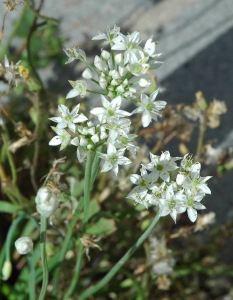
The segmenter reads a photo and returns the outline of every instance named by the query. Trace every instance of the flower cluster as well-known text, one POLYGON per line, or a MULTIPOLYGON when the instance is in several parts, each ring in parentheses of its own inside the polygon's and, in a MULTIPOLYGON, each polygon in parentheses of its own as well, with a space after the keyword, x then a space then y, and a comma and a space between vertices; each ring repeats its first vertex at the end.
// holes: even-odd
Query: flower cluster
MULTIPOLYGON (((98 118, 98 124, 94 123, 82 114, 78 114, 79 104, 71 111, 64 105, 59 105, 58 109, 60 116, 49 119, 59 124, 53 128, 57 135, 50 140, 49 145, 61 145, 60 151, 70 144, 77 147, 77 157, 80 162, 84 161, 90 151, 96 152, 103 161, 102 172, 113 171, 117 176, 119 165, 127 165, 131 163, 130 159, 125 156, 126 149, 135 155, 138 148, 132 143, 136 135, 130 133, 131 120, 127 117, 137 113, 142 113, 142 127, 148 127, 152 120, 156 120, 166 105, 166 101, 156 100, 159 90, 154 91, 150 96, 142 93, 139 101, 137 95, 143 87, 147 87, 150 83, 143 77, 150 70, 160 66, 161 62, 156 60, 161 54, 156 54, 156 44, 150 37, 142 47, 140 33, 136 31, 126 35, 121 34, 119 27, 114 26, 113 30, 107 27, 106 33, 99 33, 92 40, 104 40, 104 44, 110 47, 109 51, 102 49, 101 55, 94 58, 94 67, 88 63, 85 52, 78 48, 65 48, 64 50, 68 57, 67 64, 76 59, 81 60, 87 67, 82 74, 83 78, 90 80, 99 86, 96 91, 90 91, 86 80, 69 81, 73 89, 67 94, 66 98, 71 98, 79 96, 83 99, 88 91, 101 95, 102 106, 91 109, 90 113, 98 118), (121 103, 126 100, 133 102, 138 107, 130 113, 121 109, 121 103), (135 76, 138 80, 134 81, 135 76), (103 92, 99 92, 102 88, 103 92)), ((182 160, 179 169, 176 163, 179 157, 172 158, 166 150, 161 156, 150 154, 151 162, 147 164, 142 164, 141 175, 133 174, 130 180, 137 185, 128 195, 129 198, 148 207, 150 205, 155 205, 160 208, 162 216, 170 214, 175 221, 178 214, 187 210, 188 216, 193 223, 197 217, 196 210, 205 208, 200 202, 210 191, 205 182, 211 177, 201 178, 200 173, 200 163, 194 163, 190 156, 186 155, 182 160), (178 173, 175 181, 173 178, 174 172, 178 173)))
POLYGON ((59 105, 58 109, 60 116, 49 119, 59 124, 55 127, 51 127, 57 135, 50 140, 49 145, 53 146, 60 145, 60 150, 64 149, 68 144, 77 146, 77 158, 81 163, 85 160, 89 151, 96 151, 102 145, 107 144, 106 153, 101 153, 100 156, 105 161, 101 172, 106 172, 112 169, 115 174, 118 175, 118 165, 126 165, 132 162, 128 158, 124 156, 125 151, 129 150, 132 154, 136 154, 137 147, 132 143, 136 135, 130 133, 131 120, 127 118, 133 114, 138 113, 142 113, 142 124, 145 128, 151 123, 152 119, 157 120, 161 110, 165 107, 166 101, 155 101, 159 90, 157 90, 149 96, 145 94, 141 94, 141 99, 137 101, 136 94, 140 88, 149 86, 150 83, 144 77, 138 79, 135 83, 132 78, 142 76, 151 69, 159 67, 162 63, 154 60, 162 54, 156 54, 156 44, 151 38, 146 41, 144 47, 140 46, 141 40, 139 32, 134 32, 126 36, 121 33, 119 27, 115 26, 111 31, 107 26, 107 32, 98 34, 92 40, 105 40, 104 44, 110 45, 110 51, 102 50, 101 55, 95 57, 93 67, 87 62, 85 52, 78 48, 70 48, 66 47, 64 50, 68 58, 67 64, 76 59, 81 60, 87 67, 82 74, 83 78, 93 81, 100 88, 104 90, 103 92, 92 91, 88 90, 88 85, 86 80, 69 81, 73 89, 67 94, 66 99, 78 96, 85 97, 87 91, 101 94, 102 107, 95 107, 89 112, 98 118, 99 124, 95 125, 82 114, 78 114, 79 108, 79 104, 70 112, 68 108, 64 105, 59 105), (120 108, 123 100, 129 100, 139 106, 130 113, 120 108))
POLYGON ((169 152, 165 151, 161 156, 150 154, 151 163, 142 166, 141 171, 141 175, 135 174, 131 176, 131 182, 137 185, 128 195, 128 198, 133 200, 137 203, 143 204, 146 208, 150 205, 154 205, 159 207, 161 211, 161 216, 167 216, 169 213, 176 223, 177 214, 187 211, 189 219, 193 222, 195 222, 197 217, 197 210, 205 209, 205 206, 200 203, 206 194, 212 194, 206 182, 212 176, 202 177, 200 175, 201 166, 199 162, 194 163, 191 157, 187 153, 181 161, 180 168, 177 166, 176 161, 180 159, 179 157, 172 158, 169 152), (175 172, 177 173, 175 179, 172 178, 175 172))

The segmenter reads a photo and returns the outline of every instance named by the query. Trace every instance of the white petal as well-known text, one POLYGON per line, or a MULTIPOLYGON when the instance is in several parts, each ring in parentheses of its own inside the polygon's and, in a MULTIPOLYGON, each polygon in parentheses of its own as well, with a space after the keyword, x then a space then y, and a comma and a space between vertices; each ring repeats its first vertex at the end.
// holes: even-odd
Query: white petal
POLYGON ((151 116, 149 112, 148 111, 144 111, 142 117, 142 123, 143 127, 146 127, 150 124, 151 120, 151 116))
POLYGON ((182 185, 185 179, 185 176, 181 174, 178 174, 176 180, 176 182, 178 185, 182 185))
POLYGON ((169 182, 170 178, 170 176, 168 172, 166 170, 165 172, 161 172, 160 175, 160 179, 161 177, 164 181, 169 182))
POLYGON ((73 119, 73 123, 78 123, 83 122, 88 120, 88 118, 82 114, 80 114, 80 115, 76 117, 73 119))
POLYGON ((64 120, 60 117, 53 117, 48 119, 57 123, 59 123, 63 121, 64 120))
POLYGON ((157 90, 153 92, 150 96, 151 101, 152 100, 155 100, 156 96, 157 97, 159 90, 158 88, 157 90))
POLYGON ((55 136, 49 141, 49 145, 52 146, 56 146, 62 143, 61 138, 59 136, 55 136))
POLYGON ((80 93, 81 92, 76 89, 73 89, 67 94, 66 99, 73 98, 79 95, 80 93))
POLYGON ((107 172, 112 169, 113 165, 108 161, 105 161, 105 162, 101 171, 102 172, 107 172))
POLYGON ((191 222, 195 222, 197 218, 197 211, 191 207, 192 208, 188 208, 187 210, 188 216, 191 222))

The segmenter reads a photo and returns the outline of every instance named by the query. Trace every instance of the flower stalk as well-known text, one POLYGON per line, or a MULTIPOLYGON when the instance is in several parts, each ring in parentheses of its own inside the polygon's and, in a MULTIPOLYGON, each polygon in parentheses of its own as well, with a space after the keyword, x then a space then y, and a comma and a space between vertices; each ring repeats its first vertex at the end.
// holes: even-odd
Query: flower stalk
POLYGON ((47 219, 45 216, 41 215, 41 217, 40 222, 41 220, 40 229, 40 245, 41 257, 43 273, 43 279, 42 286, 38 300, 44 300, 46 294, 48 282, 48 265, 46 255, 46 241, 47 223, 47 219))
POLYGON ((155 226, 160 218, 160 211, 161 213, 160 209, 159 211, 153 220, 148 228, 142 235, 138 240, 126 253, 106 275, 101 281, 94 286, 91 287, 85 291, 79 296, 79 300, 84 300, 94 294, 99 290, 105 286, 113 277, 122 267, 126 262, 135 252, 142 244, 147 238, 152 231, 155 226))

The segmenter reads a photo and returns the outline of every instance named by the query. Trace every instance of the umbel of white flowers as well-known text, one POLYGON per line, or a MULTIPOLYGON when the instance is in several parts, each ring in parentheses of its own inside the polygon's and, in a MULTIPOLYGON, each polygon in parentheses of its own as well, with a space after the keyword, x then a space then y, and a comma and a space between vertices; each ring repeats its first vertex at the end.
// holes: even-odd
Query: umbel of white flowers
POLYGON ((30 252, 33 248, 33 243, 31 237, 27 236, 28 237, 22 237, 16 240, 15 243, 16 250, 17 250, 19 254, 24 255, 30 252))
POLYGON ((59 200, 57 196, 50 188, 46 187, 43 187, 38 190, 36 198, 35 197, 36 206, 38 213, 46 217, 48 217, 58 208, 59 204, 59 200))
POLYGON ((146 207, 154 205, 161 209, 161 217, 170 214, 174 221, 176 222, 177 214, 187 211, 189 219, 193 222, 195 222, 197 217, 197 210, 205 209, 205 206, 200 203, 206 194, 212 194, 206 183, 212 176, 200 177, 201 164, 197 162, 194 163, 190 155, 186 154, 181 161, 180 168, 177 166, 176 161, 182 158, 177 157, 171 158, 169 151, 165 151, 161 156, 154 155, 150 152, 151 163, 144 165, 143 163, 141 170, 141 175, 133 174, 130 179, 133 183, 137 185, 128 195, 127 198, 131 199, 138 203, 142 204, 146 207), (178 172, 174 178, 174 171, 178 172))
MULTIPOLYGON (((92 40, 104 40, 104 44, 109 47, 111 51, 102 50, 101 55, 95 57, 93 67, 86 60, 86 55, 84 51, 78 48, 69 48, 63 49, 68 57, 67 64, 77 59, 82 61, 88 68, 84 70, 82 76, 98 85, 98 90, 90 91, 86 80, 69 81, 73 88, 67 95, 67 99, 79 96, 83 98, 89 92, 101 94, 102 106, 91 109, 90 113, 98 118, 98 122, 96 126, 82 114, 77 114, 80 107, 79 103, 71 112, 65 105, 59 105, 58 109, 60 116, 49 119, 57 123, 56 127, 51 128, 58 134, 50 140, 49 145, 53 146, 60 145, 60 151, 70 144, 77 147, 77 157, 79 162, 83 162, 90 151, 97 152, 103 161, 101 172, 113 171, 117 177, 119 165, 127 165, 131 163, 130 159, 125 156, 128 150, 135 155, 138 148, 133 142, 137 135, 131 133, 131 121, 129 117, 136 113, 142 113, 142 127, 148 127, 152 121, 156 121, 166 105, 166 101, 156 100, 160 89, 156 89, 150 96, 141 92, 141 88, 147 87, 150 83, 144 76, 152 69, 158 68, 162 63, 156 60, 162 53, 156 54, 156 45, 151 36, 142 47, 142 41, 139 32, 135 31, 126 35, 122 34, 119 27, 114 26, 113 30, 107 27, 106 33, 99 33, 92 40), (121 109, 122 101, 130 101, 137 106, 131 113, 121 109), (104 153, 99 153, 102 145, 107 145, 104 153)), ((197 219, 197 210, 204 209, 204 205, 200 203, 204 196, 211 193, 206 183, 210 176, 200 177, 201 166, 199 162, 194 163, 188 154, 182 159, 180 169, 175 162, 181 158, 172 158, 166 150, 161 156, 151 155, 151 162, 141 167, 141 175, 135 174, 131 175, 131 181, 137 186, 128 194, 128 198, 147 206, 154 205, 160 207, 162 217, 169 214, 176 221, 177 214, 187 211, 189 219, 193 222, 197 219), (175 172, 178 173, 176 178, 172 177, 175 172)))
MULTIPOLYGON (((126 36, 121 33, 119 27, 115 26, 111 31, 107 26, 107 33, 100 33, 92 39, 97 40, 106 40, 105 45, 109 45, 111 53, 106 50, 102 50, 101 56, 96 56, 94 60, 94 66, 89 66, 84 71, 82 75, 84 79, 92 80, 98 87, 97 93, 101 93, 102 106, 91 109, 90 113, 98 118, 99 123, 95 125, 85 116, 79 113, 80 103, 70 111, 64 104, 58 106, 59 117, 52 117, 50 120, 57 123, 56 127, 52 126, 52 128, 57 135, 50 140, 49 145, 53 146, 60 145, 60 151, 69 145, 73 145, 77 147, 77 157, 79 162, 83 162, 86 158, 89 151, 99 151, 98 148, 105 143, 108 145, 105 153, 99 154, 104 163, 101 171, 106 172, 112 170, 117 176, 118 172, 118 165, 126 165, 132 162, 124 155, 127 150, 136 155, 137 148, 133 142, 136 136, 130 133, 131 120, 128 118, 133 114, 138 113, 142 113, 142 126, 147 127, 154 120, 156 121, 159 116, 161 111, 166 105, 166 101, 156 100, 159 90, 159 88, 149 96, 145 94, 141 94, 140 100, 137 100, 136 95, 142 89, 150 84, 144 77, 145 73, 152 69, 159 67, 161 62, 154 60, 162 54, 156 54, 156 43, 152 41, 152 37, 147 40, 144 47, 140 46, 141 40, 139 32, 134 32, 126 36), (122 102, 127 100, 131 101, 138 106, 131 113, 121 109, 122 102), (100 88, 104 91, 99 92, 100 88)), ((77 80, 75 81, 69 81, 73 88, 68 94, 66 98, 72 98, 78 96, 85 97, 88 87, 86 80, 77 80)), ((65 52, 69 58, 67 64, 77 59, 86 64, 86 55, 83 50, 76 48, 66 48, 65 52)))

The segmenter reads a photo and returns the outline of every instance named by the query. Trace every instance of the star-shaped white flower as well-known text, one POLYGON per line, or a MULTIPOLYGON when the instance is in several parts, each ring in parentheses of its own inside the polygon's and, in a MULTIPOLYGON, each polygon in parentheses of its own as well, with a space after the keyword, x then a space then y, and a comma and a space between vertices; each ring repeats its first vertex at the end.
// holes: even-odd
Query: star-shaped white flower
POLYGON ((58 106, 58 110, 60 115, 60 117, 56 117, 48 118, 51 120, 57 123, 58 123, 57 128, 58 129, 63 129, 67 127, 73 132, 76 132, 76 129, 75 124, 78 123, 83 122, 88 120, 87 117, 82 114, 78 114, 80 104, 79 104, 70 112, 68 108, 64 105, 62 104, 58 106))
POLYGON ((204 193, 205 194, 211 194, 211 190, 209 188, 206 183, 206 181, 210 179, 212 176, 201 177, 200 175, 201 165, 199 162, 197 162, 191 166, 189 174, 178 174, 177 177, 176 181, 178 185, 182 185, 184 189, 188 190, 191 189, 197 192, 200 191, 204 193))
POLYGON ((185 193, 185 199, 183 199, 183 203, 182 204, 179 208, 178 211, 178 213, 182 213, 186 211, 187 209, 187 213, 189 218, 191 222, 195 222, 197 218, 197 211, 195 210, 202 210, 207 208, 199 202, 204 198, 205 194, 202 192, 198 192, 196 193, 192 190, 186 190, 185 193))
POLYGON ((170 176, 169 172, 173 171, 178 168, 176 163, 174 162, 179 159, 181 158, 179 157, 171 157, 169 151, 164 151, 161 156, 153 155, 154 154, 150 153, 151 162, 149 164, 143 165, 145 168, 153 173, 157 174, 157 178, 159 177, 165 181, 170 181, 170 176))
POLYGON ((115 147, 111 144, 108 145, 107 154, 100 154, 100 156, 99 157, 105 160, 105 162, 101 171, 102 172, 107 172, 112 169, 115 175, 117 176, 118 172, 118 165, 127 165, 131 163, 131 161, 127 158, 123 156, 125 151, 125 149, 121 149, 117 151, 115 147))
POLYGON ((135 31, 126 36, 122 34, 120 34, 115 38, 113 39, 114 45, 112 46, 112 50, 125 50, 124 55, 124 64, 128 63, 126 62, 131 62, 131 59, 135 58, 135 55, 140 51, 142 51, 142 49, 139 45, 141 41, 140 34, 139 32, 135 31))
POLYGON ((86 62, 86 55, 84 51, 82 49, 73 47, 74 48, 65 47, 67 48, 63 49, 64 51, 68 57, 68 61, 65 63, 67 64, 71 62, 76 59, 84 59, 86 62))
POLYGON ((59 129, 55 127, 51 127, 55 132, 57 135, 52 138, 49 143, 50 146, 56 146, 61 144, 60 150, 62 150, 68 145, 71 135, 64 129, 59 129))
POLYGON ((161 216, 165 216, 169 214, 173 218, 174 222, 176 222, 176 218, 178 213, 180 212, 179 210, 182 204, 185 200, 185 195, 183 194, 183 190, 181 190, 177 192, 174 191, 173 186, 169 186, 165 192, 164 191, 163 196, 160 200, 160 204, 159 204, 162 209, 161 214, 161 216))
POLYGON ((73 81, 69 80, 69 82, 73 88, 68 94, 67 93, 66 99, 73 98, 79 95, 80 95, 81 98, 84 98, 87 92, 87 84, 85 80, 81 80, 73 81))
POLYGON ((161 110, 165 107, 166 103, 165 101, 155 101, 155 99, 158 93, 159 89, 158 89, 150 95, 150 97, 144 94, 141 94, 141 102, 139 107, 132 112, 132 114, 137 113, 143 113, 142 116, 142 123, 143 127, 147 127, 150 123, 153 120, 151 119, 157 120, 157 116, 161 116, 159 112, 161 110))
POLYGON ((108 25, 106 28, 106 33, 99 32, 98 35, 95 36, 91 39, 94 40, 104 40, 102 39, 107 40, 103 43, 105 44, 103 45, 111 43, 114 38, 118 35, 120 31, 120 27, 119 27, 116 25, 114 25, 114 27, 111 31, 108 25))
POLYGON ((121 105, 121 98, 119 95, 110 102, 102 95, 101 94, 102 103, 104 107, 97 107, 93 109, 90 111, 92 114, 97 116, 101 124, 110 122, 110 124, 113 119, 117 120, 122 117, 128 116, 132 115, 131 114, 123 110, 121 110, 119 109, 121 105))

